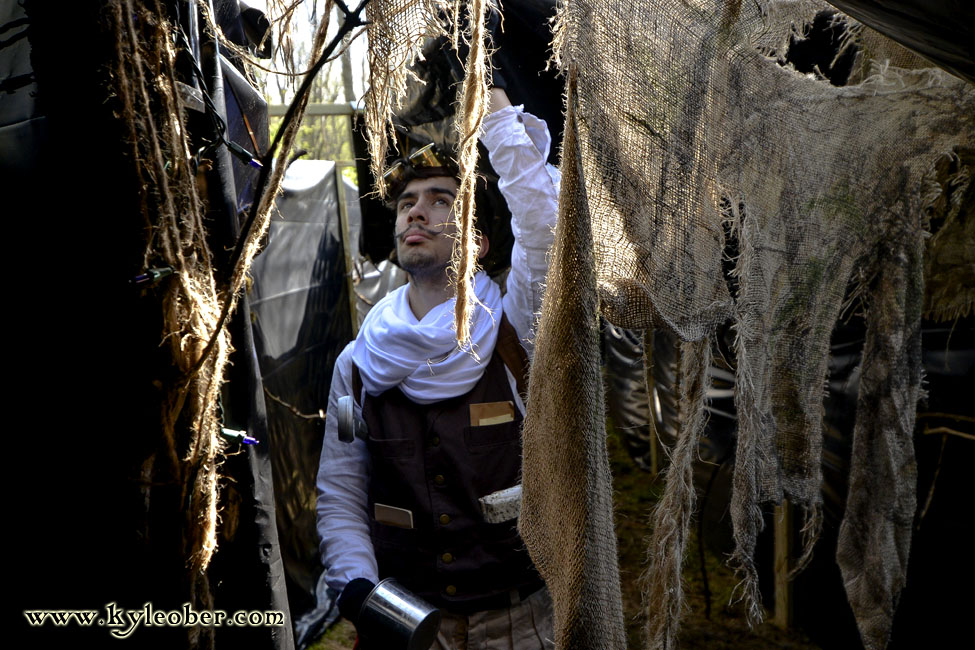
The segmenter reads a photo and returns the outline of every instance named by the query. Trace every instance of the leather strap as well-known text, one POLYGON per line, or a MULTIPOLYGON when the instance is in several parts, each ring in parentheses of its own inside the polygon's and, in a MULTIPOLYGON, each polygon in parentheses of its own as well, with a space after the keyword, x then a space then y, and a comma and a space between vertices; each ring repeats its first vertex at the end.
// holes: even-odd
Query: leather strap
POLYGON ((360 399, 362 394, 363 386, 361 375, 358 366, 353 363, 352 365, 353 369, 352 384, 353 393, 353 398, 356 404, 361 408, 360 399))
POLYGON ((523 400, 527 400, 527 390, 529 367, 529 362, 527 354, 519 339, 517 334, 505 315, 502 314, 496 346, 497 351, 505 365, 515 378, 516 386, 519 394, 523 400))

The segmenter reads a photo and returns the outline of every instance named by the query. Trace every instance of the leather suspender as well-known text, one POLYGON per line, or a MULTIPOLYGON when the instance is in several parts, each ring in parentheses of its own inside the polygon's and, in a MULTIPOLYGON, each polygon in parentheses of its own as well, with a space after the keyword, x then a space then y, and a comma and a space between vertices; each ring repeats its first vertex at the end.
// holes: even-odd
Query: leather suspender
POLYGON ((516 332, 504 314, 502 314, 496 346, 497 351, 505 365, 514 377, 518 393, 523 400, 527 400, 527 387, 529 372, 529 363, 527 354, 518 337, 516 332))
POLYGON ((360 402, 362 393, 363 385, 359 368, 355 363, 351 364, 353 368, 352 385, 353 392, 352 393, 355 404, 361 407, 362 405, 360 402))

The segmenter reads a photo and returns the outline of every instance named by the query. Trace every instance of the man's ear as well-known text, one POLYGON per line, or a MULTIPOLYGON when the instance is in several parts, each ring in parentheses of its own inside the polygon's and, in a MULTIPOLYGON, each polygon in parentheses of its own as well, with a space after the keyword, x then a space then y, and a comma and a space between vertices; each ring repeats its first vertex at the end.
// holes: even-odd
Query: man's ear
POLYGON ((478 253, 478 259, 482 259, 486 256, 489 251, 490 247, 489 240, 487 236, 482 233, 479 238, 478 244, 479 248, 478 253))

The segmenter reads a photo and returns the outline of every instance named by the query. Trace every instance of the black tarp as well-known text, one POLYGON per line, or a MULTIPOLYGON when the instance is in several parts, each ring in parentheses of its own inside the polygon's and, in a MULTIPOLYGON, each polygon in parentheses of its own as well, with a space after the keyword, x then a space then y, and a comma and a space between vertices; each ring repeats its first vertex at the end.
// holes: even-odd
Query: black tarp
POLYGON ((975 83, 975 4, 967 0, 840 0, 830 0, 830 4, 904 46, 916 52, 936 65, 969 82, 975 83))
MULTIPOLYGON (((353 338, 353 321, 340 213, 344 205, 351 221, 358 222, 358 195, 353 185, 342 177, 334 161, 296 160, 289 166, 269 230, 266 246, 251 268, 251 312, 258 359, 267 394, 268 426, 271 440, 278 522, 294 620, 315 607, 316 584, 323 569, 319 559, 315 512, 315 482, 322 445, 323 421, 316 415, 326 407, 334 362, 346 343, 353 338)), ((299 625, 299 644, 304 629, 299 625)))

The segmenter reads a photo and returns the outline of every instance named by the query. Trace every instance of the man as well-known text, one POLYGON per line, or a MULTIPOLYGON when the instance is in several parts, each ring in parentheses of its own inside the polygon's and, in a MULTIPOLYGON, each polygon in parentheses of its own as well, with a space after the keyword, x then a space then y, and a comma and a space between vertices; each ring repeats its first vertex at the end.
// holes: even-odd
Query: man
MULTIPOLYGON (((456 226, 452 209, 458 186, 455 171, 444 161, 402 164, 406 185, 394 188, 396 252, 399 264, 409 273, 409 283, 385 297, 368 314, 357 338, 339 355, 333 375, 319 475, 318 526, 329 587, 341 592, 339 607, 354 622, 364 599, 377 581, 389 576, 442 611, 443 621, 435 647, 448 648, 528 648, 552 648, 551 602, 516 530, 517 519, 488 524, 478 499, 520 483, 520 432, 524 409, 520 392, 547 265, 557 211, 559 172, 546 163, 551 140, 545 123, 511 104, 503 90, 495 87, 481 137, 512 215, 512 263, 504 292, 484 271, 474 276, 474 291, 479 301, 470 325, 473 353, 458 348, 453 327, 454 294, 447 274, 456 226), (368 427, 368 439, 347 444, 337 441, 337 400, 352 394, 368 427)), ((486 255, 491 242, 481 236, 479 257, 486 255)))

